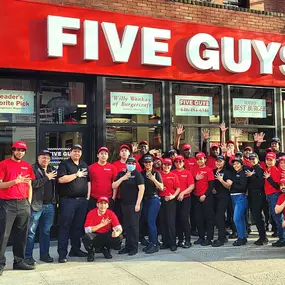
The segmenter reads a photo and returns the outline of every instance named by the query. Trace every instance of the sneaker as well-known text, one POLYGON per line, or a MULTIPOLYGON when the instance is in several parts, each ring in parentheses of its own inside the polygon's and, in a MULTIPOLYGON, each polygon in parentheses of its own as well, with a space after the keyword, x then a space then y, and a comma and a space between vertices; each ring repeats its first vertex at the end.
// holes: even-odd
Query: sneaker
POLYGON ((245 242, 245 239, 242 239, 238 238, 233 244, 233 246, 241 246, 246 244, 247 240, 245 242))
POLYGON ((179 240, 177 244, 177 247, 183 247, 183 241, 181 240, 179 240))
POLYGON ((268 244, 268 239, 267 238, 263 239, 264 238, 259 238, 258 240, 254 242, 254 244, 260 246, 268 244))
POLYGON ((91 251, 88 251, 87 261, 89 262, 93 262, 94 260, 94 250, 89 250, 91 251))
POLYGON ((224 242, 220 240, 216 239, 218 240, 214 240, 213 244, 212 242, 212 247, 219 247, 224 245, 224 242))
POLYGON ((80 249, 77 250, 71 249, 69 253, 69 256, 72 257, 87 257, 88 254, 85 252, 84 252, 80 249))
POLYGON ((278 233, 276 232, 272 232, 274 233, 270 236, 273 237, 278 237, 278 233))
POLYGON ((174 252, 175 251, 177 251, 177 246, 176 245, 172 245, 170 248, 170 250, 174 252))
POLYGON ((201 245, 201 243, 206 239, 202 239, 200 238, 193 243, 196 245, 201 245))
POLYGON ((30 265, 34 266, 36 263, 36 262, 32 257, 30 258, 26 258, 25 261, 28 265, 30 265))
POLYGON ((189 241, 187 241, 183 244, 182 248, 190 248, 192 245, 193 244, 189 241))
POLYGON ((147 252, 149 248, 153 247, 153 246, 150 242, 150 244, 142 249, 143 252, 147 252))
POLYGON ((51 263, 55 261, 54 260, 49 254, 45 255, 40 256, 40 260, 47 263, 51 263))
POLYGON ((17 263, 13 263, 13 269, 16 270, 34 270, 35 268, 35 266, 33 265, 29 265, 29 264, 24 261, 26 260, 23 260, 17 263))
POLYGON ((152 246, 148 248, 145 252, 147 254, 152 254, 159 251, 158 246, 152 245, 152 246))
POLYGON ((205 240, 200 244, 203 246, 207 246, 212 245, 212 241, 207 239, 205 240))
POLYGON ((272 246, 277 247, 285 247, 285 241, 283 240, 284 241, 278 240, 277 242, 273 243, 272 242, 272 246))
POLYGON ((233 232, 233 233, 229 235, 229 239, 233 239, 237 238, 237 233, 233 232))
POLYGON ((67 263, 67 258, 65 257, 59 257, 58 262, 61 263, 67 263))
POLYGON ((128 254, 129 256, 133 256, 137 254, 138 252, 138 250, 137 249, 133 249, 129 251, 128 254))
POLYGON ((102 248, 102 252, 103 254, 105 259, 112 259, 112 256, 109 249, 105 248, 102 248))
POLYGON ((142 246, 148 246, 149 243, 144 237, 140 239, 140 242, 142 246))
POLYGON ((170 247, 168 245, 164 244, 163 243, 160 247, 161 250, 168 249, 170 247))
POLYGON ((120 254, 120 255, 129 253, 131 251, 127 248, 125 247, 119 251, 118 254, 120 254))

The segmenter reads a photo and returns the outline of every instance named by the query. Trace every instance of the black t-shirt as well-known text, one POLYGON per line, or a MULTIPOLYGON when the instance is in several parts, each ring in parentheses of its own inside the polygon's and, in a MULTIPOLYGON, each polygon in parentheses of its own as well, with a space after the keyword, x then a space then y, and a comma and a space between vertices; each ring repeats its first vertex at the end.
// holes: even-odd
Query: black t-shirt
MULTIPOLYGON (((144 179, 145 186, 144 199, 149 199, 153 197, 154 195, 158 195, 157 187, 155 185, 151 180, 147 178, 146 173, 146 171, 141 172, 141 173, 144 179)), ((159 172, 152 170, 151 173, 153 175, 155 175, 156 180, 161 183, 162 183, 162 178, 159 172)))
MULTIPOLYGON (((72 181, 68 183, 58 183, 59 192, 59 196, 62 197, 76 198, 79 197, 87 197, 88 189, 89 175, 89 173, 87 177, 78 177, 72 181)), ((57 173, 57 178, 63 177, 65 175, 69 175, 77 173, 78 170, 83 170, 88 172, 88 166, 84 161, 80 160, 78 165, 75 164, 71 158, 68 159, 63 161, 62 161, 59 166, 57 173)))
MULTIPOLYGON (((222 184, 219 180, 215 179, 214 186, 215 190, 217 191, 217 195, 229 195, 229 189, 228 189, 222 185, 222 184)), ((224 181, 231 180, 232 180, 232 173, 228 170, 224 168, 218 172, 221 174, 224 174, 223 179, 224 181)), ((217 169, 214 169, 213 172, 215 176, 217 173, 217 169)))
POLYGON ((54 196, 54 187, 53 182, 52 180, 48 180, 44 185, 43 203, 44 204, 48 204, 52 203, 54 196))
MULTIPOLYGON (((130 178, 129 179, 122 182, 119 187, 120 188, 121 204, 124 205, 135 205, 137 201, 138 194, 139 188, 138 190, 138 185, 144 185, 144 179, 141 173, 136 170, 134 170, 131 174, 130 178)), ((127 173, 124 171, 120 171, 122 172, 119 172, 115 180, 116 181, 122 177, 127 173)))

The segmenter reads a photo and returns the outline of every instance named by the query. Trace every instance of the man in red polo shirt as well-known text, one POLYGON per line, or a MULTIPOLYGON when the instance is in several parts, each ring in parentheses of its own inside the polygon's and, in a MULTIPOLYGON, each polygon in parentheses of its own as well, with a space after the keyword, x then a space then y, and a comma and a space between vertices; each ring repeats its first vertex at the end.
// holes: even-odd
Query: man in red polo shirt
POLYGON ((195 188, 193 192, 194 196, 193 197, 195 201, 195 215, 197 222, 198 227, 199 239, 193 243, 196 244, 200 244, 204 246, 211 245, 214 233, 214 223, 213 219, 214 215, 214 202, 212 192, 214 188, 214 184, 215 178, 212 169, 206 166, 206 156, 203 152, 199 152, 196 156, 198 167, 194 168, 192 171, 195 181, 195 188), (207 237, 205 241, 205 222, 206 224, 206 229, 207 237))
POLYGON ((190 171, 195 167, 197 166, 197 162, 195 158, 193 157, 191 157, 191 145, 189 144, 184 144, 182 147, 182 154, 184 157, 184 164, 186 169, 190 171))
POLYGON ((5 252, 8 240, 11 233, 15 236, 13 247, 14 260, 13 269, 28 270, 34 269, 35 267, 26 263, 24 259, 24 256, 27 239, 28 225, 30 214, 30 205, 32 197, 32 193, 31 180, 35 179, 35 177, 31 165, 22 160, 27 150, 26 142, 19 141, 12 144, 12 154, 11 158, 6 159, 0 162, 0 275, 2 275, 4 267, 6 263, 5 252))
POLYGON ((98 198, 101 197, 107 197, 109 200, 109 208, 113 210, 117 193, 117 189, 112 189, 112 184, 117 175, 117 170, 115 166, 108 162, 109 149, 106 147, 101 147, 98 151, 97 158, 98 156, 98 161, 89 166, 89 169, 91 186, 90 201, 89 199, 88 212, 96 207, 98 198))
POLYGON ((86 218, 85 224, 84 226, 86 235, 82 239, 84 245, 88 253, 87 261, 91 262, 94 261, 94 248, 100 248, 103 254, 106 259, 111 259, 112 257, 110 250, 112 248, 120 247, 123 238, 121 234, 122 232, 122 228, 120 224, 116 215, 112 211, 108 209, 109 203, 109 199, 106 197, 98 197, 97 207, 89 212, 86 218))

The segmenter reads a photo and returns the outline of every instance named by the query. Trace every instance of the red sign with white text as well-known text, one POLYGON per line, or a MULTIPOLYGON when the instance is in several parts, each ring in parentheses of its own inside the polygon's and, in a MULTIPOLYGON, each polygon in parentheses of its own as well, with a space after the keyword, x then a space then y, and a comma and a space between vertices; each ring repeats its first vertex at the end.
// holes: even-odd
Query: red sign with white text
POLYGON ((270 86, 285 86, 285 40, 283 35, 251 32, 188 22, 176 22, 145 17, 73 7, 11 0, 0 0, 0 69, 5 68, 91 74, 120 76, 204 82, 242 84, 270 86), (62 56, 60 48, 62 42, 62 56), (152 58, 155 58, 152 65, 152 58))

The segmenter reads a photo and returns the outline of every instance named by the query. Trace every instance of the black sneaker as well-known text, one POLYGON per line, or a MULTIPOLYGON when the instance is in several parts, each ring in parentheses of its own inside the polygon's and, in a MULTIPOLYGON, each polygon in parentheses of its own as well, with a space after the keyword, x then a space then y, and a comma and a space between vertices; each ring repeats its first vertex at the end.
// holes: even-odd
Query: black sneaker
POLYGON ((224 242, 217 239, 218 240, 214 240, 213 244, 212 242, 212 247, 219 247, 224 245, 224 242))
POLYGON ((204 240, 205 242, 205 239, 202 239, 200 238, 193 243, 196 245, 201 245, 204 240))
POLYGON ((182 248, 190 248, 192 245, 193 244, 189 241, 187 241, 183 244, 182 248))
POLYGON ((212 241, 207 239, 205 240, 200 244, 203 246, 207 246, 212 245, 212 241))
POLYGON ((58 262, 61 263, 67 263, 67 258, 65 257, 59 257, 58 262))
POLYGON ((233 246, 241 246, 246 244, 245 240, 244 239, 240 239, 238 238, 233 244, 233 246))
POLYGON ((234 239, 237 238, 237 233, 233 232, 234 233, 230 234, 228 238, 230 239, 234 239))
POLYGON ((128 253, 129 256, 133 256, 137 254, 138 252, 138 250, 136 249, 131 249, 128 253))
POLYGON ((177 246, 176 245, 172 245, 170 248, 170 250, 174 252, 175 251, 177 251, 177 246))
POLYGON ((89 262, 93 262, 94 260, 94 250, 93 249, 89 251, 88 252, 87 261, 89 262))
POLYGON ((145 252, 147 254, 152 254, 159 251, 158 246, 152 245, 152 246, 148 248, 145 252))
POLYGON ((162 244, 160 247, 161 250, 164 250, 169 248, 169 246, 165 244, 162 244))
POLYGON ((150 244, 142 249, 143 252, 147 252, 149 248, 153 247, 153 246, 150 242, 150 244))
POLYGON ((25 262, 29 265, 35 266, 36 262, 32 257, 31 258, 27 258, 26 257, 25 262))
POLYGON ((127 248, 125 247, 119 251, 118 254, 120 254, 120 255, 129 253, 131 251, 127 248))
POLYGON ((109 249, 106 248, 102 248, 102 254, 103 254, 105 259, 112 259, 112 256, 109 249))
POLYGON ((144 237, 140 239, 140 242, 142 246, 148 246, 149 243, 144 237))
POLYGON ((259 238, 258 240, 254 242, 254 244, 260 246, 268 244, 268 240, 266 237, 265 239, 259 238))
POLYGON ((34 265, 30 265, 28 264, 23 260, 21 261, 13 264, 13 269, 16 270, 34 270, 35 268, 35 266, 34 265))
POLYGON ((278 240, 276 243, 272 243, 272 246, 279 247, 285 247, 285 241, 283 240, 284 241, 278 240), (274 244, 276 245, 273 245, 274 244))
POLYGON ((274 233, 270 236, 273 237, 278 237, 278 233, 276 232, 272 232, 274 233))
POLYGON ((177 247, 183 247, 183 241, 181 240, 179 240, 177 244, 177 247))
POLYGON ((40 255, 40 260, 47 263, 51 263, 55 261, 54 260, 49 254, 41 256, 40 255))
POLYGON ((87 253, 82 251, 81 249, 75 250, 71 249, 69 253, 69 256, 72 257, 87 257, 88 254, 87 253))

